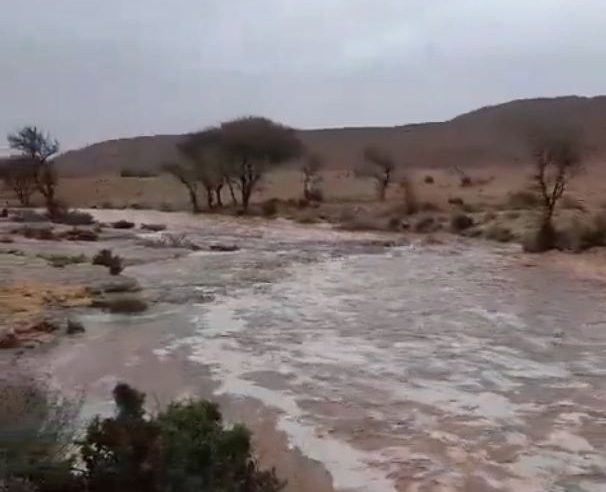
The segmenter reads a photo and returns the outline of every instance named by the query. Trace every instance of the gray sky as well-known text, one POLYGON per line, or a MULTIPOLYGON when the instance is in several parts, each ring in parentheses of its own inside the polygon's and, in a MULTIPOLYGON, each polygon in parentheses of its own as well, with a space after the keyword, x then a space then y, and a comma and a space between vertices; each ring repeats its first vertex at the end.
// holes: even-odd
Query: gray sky
POLYGON ((446 119, 480 106, 523 97, 606 93, 606 0, 14 0, 0 0, 0 135, 30 121, 49 129, 68 149, 107 138, 194 130, 236 115, 262 114, 298 127, 402 124, 408 122, 446 119))

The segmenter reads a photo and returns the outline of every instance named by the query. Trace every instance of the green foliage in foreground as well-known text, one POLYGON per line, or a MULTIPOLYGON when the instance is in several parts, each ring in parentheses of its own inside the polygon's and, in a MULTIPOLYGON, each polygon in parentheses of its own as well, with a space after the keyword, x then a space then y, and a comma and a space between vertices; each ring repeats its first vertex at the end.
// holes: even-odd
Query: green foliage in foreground
POLYGON ((144 410, 145 395, 126 384, 118 384, 113 392, 116 409, 115 416, 108 418, 95 417, 89 424, 82 439, 72 443, 77 452, 73 457, 60 458, 55 454, 42 459, 35 457, 28 469, 5 469, 5 490, 12 490, 11 483, 21 490, 24 480, 33 492, 200 492, 276 492, 285 487, 273 471, 260 470, 254 458, 249 431, 241 425, 225 426, 218 405, 201 399, 171 404, 166 410, 155 416, 147 415, 144 410))

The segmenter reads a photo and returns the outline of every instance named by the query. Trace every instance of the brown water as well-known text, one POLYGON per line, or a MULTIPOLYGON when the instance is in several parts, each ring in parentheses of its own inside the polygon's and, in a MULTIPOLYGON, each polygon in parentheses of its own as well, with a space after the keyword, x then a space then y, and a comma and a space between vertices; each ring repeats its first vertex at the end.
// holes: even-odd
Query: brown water
POLYGON ((94 314, 83 319, 89 328, 87 338, 61 346, 49 355, 55 375, 66 384, 84 384, 89 395, 87 412, 104 411, 108 393, 116 380, 128 377, 163 402, 164 398, 193 394, 220 398, 234 408, 252 400, 260 403, 255 411, 275 415, 275 426, 287 436, 289 446, 327 467, 336 489, 363 491, 473 491, 552 492, 606 490, 606 309, 603 284, 577 279, 549 269, 525 268, 512 260, 512 250, 477 244, 383 246, 381 236, 349 234, 281 222, 255 223, 216 218, 194 219, 182 214, 133 213, 135 221, 170 222, 173 229, 187 231, 198 243, 236 242, 243 250, 233 253, 194 253, 184 258, 141 264, 128 269, 160 303, 144 316, 133 318, 94 314))

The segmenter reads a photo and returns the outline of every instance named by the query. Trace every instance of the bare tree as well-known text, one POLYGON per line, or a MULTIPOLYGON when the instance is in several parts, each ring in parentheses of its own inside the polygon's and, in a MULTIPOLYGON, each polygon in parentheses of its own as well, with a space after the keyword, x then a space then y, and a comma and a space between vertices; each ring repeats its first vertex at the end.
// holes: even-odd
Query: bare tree
POLYGON ((22 206, 27 207, 31 205, 31 197, 37 188, 37 175, 38 167, 37 162, 33 161, 30 157, 23 156, 21 157, 14 157, 0 160, 0 176, 6 187, 14 192, 22 206))
POLYGON ((309 154, 305 159, 301 168, 303 176, 303 197, 307 200, 312 200, 317 194, 318 190, 318 186, 321 181, 321 177, 319 174, 320 170, 324 167, 324 160, 319 154, 309 154))
POLYGON ((169 163, 165 163, 162 168, 166 173, 170 174, 181 183, 184 185, 188 193, 189 198, 193 213, 196 214, 200 212, 200 208, 198 200, 198 179, 196 171, 190 163, 182 163, 173 162, 169 163))
POLYGON ((57 176, 51 158, 59 152, 59 145, 58 141, 35 126, 26 126, 16 132, 8 135, 8 139, 9 145, 12 149, 20 151, 22 155, 28 157, 37 163, 36 183, 38 190, 44 197, 48 213, 52 217, 58 214, 58 204, 56 197, 57 176))
POLYGON ((298 158, 302 151, 302 146, 295 130, 265 118, 257 117, 246 117, 223 123, 220 127, 221 145, 227 157, 228 176, 233 176, 236 186, 240 193, 242 206, 244 211, 248 210, 251 197, 265 173, 270 169, 289 160, 298 158))
POLYGON ((389 154, 374 147, 368 147, 364 148, 363 156, 365 162, 363 166, 356 170, 356 175, 363 177, 368 177, 374 179, 376 184, 378 199, 382 201, 385 200, 387 190, 392 182, 395 168, 395 164, 393 159, 389 154))
POLYGON ((580 171, 582 158, 580 144, 577 138, 571 133, 556 134, 535 136, 531 138, 531 150, 534 163, 535 173, 532 177, 534 184, 534 189, 539 193, 542 204, 543 214, 543 224, 551 224, 552 218, 557 205, 564 194, 570 180, 580 171))

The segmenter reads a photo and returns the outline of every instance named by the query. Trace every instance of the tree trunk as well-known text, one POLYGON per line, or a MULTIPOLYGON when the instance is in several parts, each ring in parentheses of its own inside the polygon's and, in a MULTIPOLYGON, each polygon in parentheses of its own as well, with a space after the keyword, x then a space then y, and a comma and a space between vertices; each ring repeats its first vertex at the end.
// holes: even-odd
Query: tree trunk
POLYGON ((192 213, 197 214, 200 212, 200 209, 197 195, 196 190, 191 187, 188 187, 189 197, 190 197, 190 201, 192 208, 192 213))
POLYGON ((243 210, 245 213, 248 211, 251 194, 252 190, 251 185, 247 183, 242 189, 242 202, 243 210))
POLYGON ((223 206, 222 199, 222 194, 223 184, 217 186, 215 190, 216 198, 216 202, 219 208, 223 206))
POLYGON ((227 182, 228 187, 231 197, 232 201, 232 205, 237 206, 238 204, 238 202, 233 185, 233 184, 230 179, 227 182))

